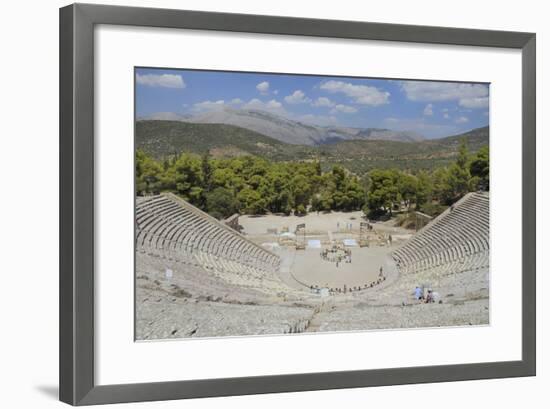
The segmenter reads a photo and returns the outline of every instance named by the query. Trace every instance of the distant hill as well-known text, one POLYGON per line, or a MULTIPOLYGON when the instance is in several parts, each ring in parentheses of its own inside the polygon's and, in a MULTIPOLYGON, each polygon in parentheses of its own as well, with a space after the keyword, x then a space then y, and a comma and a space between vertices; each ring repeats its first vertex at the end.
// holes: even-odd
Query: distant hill
POLYGON ((288 144, 254 131, 232 125, 182 122, 183 121, 146 120, 136 122, 136 146, 157 158, 161 158, 186 151, 201 154, 208 153, 218 158, 252 155, 276 161, 310 160, 319 159, 326 169, 334 164, 342 164, 355 173, 363 173, 373 168, 430 169, 448 164, 456 156, 461 138, 467 140, 470 151, 476 151, 482 146, 489 144, 489 127, 479 128, 463 134, 450 136, 442 139, 407 142, 388 140, 348 140, 315 146, 288 144))
POLYGON ((394 131, 387 129, 368 128, 364 129, 339 126, 329 126, 325 127, 313 125, 289 119, 266 111, 226 108, 206 112, 191 116, 165 112, 157 113, 141 119, 164 120, 174 120, 193 123, 200 123, 233 125, 253 131, 285 143, 299 145, 307 145, 311 146, 335 143, 340 141, 360 139, 371 140, 389 140, 410 142, 424 139, 421 135, 407 131, 394 131))
POLYGON ((397 131, 386 129, 370 128, 361 130, 354 139, 377 140, 395 141, 408 142, 418 142, 426 139, 422 135, 409 131, 397 131))
POLYGON ((477 151, 481 147, 489 144, 489 126, 484 126, 486 127, 476 128, 464 133, 434 140, 431 141, 445 146, 458 148, 462 139, 466 138, 470 150, 477 151))
POLYGON ((344 141, 336 144, 319 146, 319 150, 327 167, 336 163, 342 164, 355 173, 361 174, 373 168, 394 168, 414 170, 419 169, 431 169, 449 164, 457 155, 461 140, 466 140, 470 152, 477 152, 481 147, 489 145, 489 126, 472 130, 468 132, 439 139, 425 140, 418 142, 407 142, 372 140, 360 140, 344 141))
POLYGON ((231 125, 217 124, 201 124, 176 121, 152 120, 143 120, 136 123, 136 146, 157 158, 161 158, 183 152, 190 152, 200 154, 209 153, 216 157, 232 157, 246 155, 251 155, 263 157, 276 161, 285 160, 291 160, 295 157, 301 159, 309 157, 313 154, 313 147, 286 144, 274 139, 250 130, 231 125))

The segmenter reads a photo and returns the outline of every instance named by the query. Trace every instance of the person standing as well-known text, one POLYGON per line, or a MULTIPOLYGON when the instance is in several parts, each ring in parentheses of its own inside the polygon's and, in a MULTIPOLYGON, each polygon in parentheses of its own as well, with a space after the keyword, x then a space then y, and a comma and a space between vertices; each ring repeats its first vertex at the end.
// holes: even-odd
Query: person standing
POLYGON ((428 290, 428 293, 426 299, 426 303, 433 303, 434 301, 433 294, 432 290, 428 290))
POLYGON ((418 286, 416 286, 415 291, 415 300, 421 300, 423 297, 423 293, 422 289, 418 286))

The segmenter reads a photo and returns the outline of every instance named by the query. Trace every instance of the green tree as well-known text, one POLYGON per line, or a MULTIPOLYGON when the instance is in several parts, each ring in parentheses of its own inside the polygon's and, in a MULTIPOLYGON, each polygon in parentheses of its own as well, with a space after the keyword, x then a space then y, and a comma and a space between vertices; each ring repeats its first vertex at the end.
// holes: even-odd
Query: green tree
POLYGON ((477 178, 477 183, 473 183, 472 190, 478 190, 476 189, 488 191, 489 189, 489 147, 485 146, 480 149, 474 157, 471 162, 469 168, 472 179, 477 178))
POLYGON ((223 187, 230 190, 235 194, 242 189, 245 185, 245 181, 241 176, 237 175, 232 167, 220 167, 215 169, 212 173, 211 180, 211 186, 215 188, 216 187, 223 187))
POLYGON ((416 202, 416 206, 417 210, 421 210, 422 206, 432 201, 433 187, 433 182, 429 174, 425 171, 420 171, 417 176, 416 202))
POLYGON ((444 197, 448 194, 449 189, 447 182, 448 168, 442 167, 437 169, 431 174, 432 184, 432 191, 434 198, 438 201, 442 202, 444 197))
POLYGON ((341 187, 341 190, 335 193, 334 203, 334 207, 339 210, 351 211, 352 210, 361 209, 365 202, 365 197, 366 195, 364 189, 359 182, 355 177, 349 177, 346 181, 343 187, 341 187))
POLYGON ((307 213, 306 208, 303 204, 299 204, 296 208, 296 211, 295 211, 297 215, 305 215, 307 213))
POLYGON ((207 211, 211 215, 219 219, 227 218, 233 214, 238 213, 240 208, 240 203, 234 195, 231 190, 222 187, 218 187, 205 194, 207 211))
POLYGON ((205 202, 204 191, 204 176, 202 170, 201 162, 200 158, 194 155, 183 153, 176 161, 173 167, 168 170, 167 175, 168 184, 175 192, 194 205, 204 209, 205 202))
POLYGON ((367 205, 365 209, 369 217, 375 217, 379 215, 387 213, 392 214, 392 210, 395 205, 401 201, 401 196, 399 192, 399 172, 393 169, 389 170, 377 170, 370 171, 369 176, 371 180, 370 187, 367 197, 367 205))
POLYGON ((292 195, 293 203, 293 207, 297 210, 299 206, 302 209, 301 214, 305 213, 306 209, 311 197, 312 187, 308 180, 308 178, 302 174, 297 174, 292 178, 290 183, 292 195))
POLYGON ((346 169, 338 165, 334 165, 331 174, 331 180, 327 184, 328 188, 328 192, 324 191, 324 203, 332 209, 337 210, 343 210, 347 211, 361 209, 365 201, 366 194, 363 186, 357 177, 349 173, 346 169), (331 195, 327 198, 327 193, 331 195))
POLYGON ((237 194, 237 200, 241 203, 242 209, 246 214, 264 214, 266 210, 266 201, 261 196, 259 192, 253 189, 246 187, 237 194))
POLYGON ((141 150, 136 150, 136 162, 135 160, 136 167, 136 192, 138 195, 142 195, 150 193, 159 193, 162 188, 162 177, 164 170, 162 166, 141 150))
POLYGON ((322 175, 322 171, 321 164, 319 160, 316 160, 314 163, 315 169, 315 173, 317 176, 321 176, 322 175))
POLYGON ((201 163, 203 178, 203 182, 204 188, 206 191, 210 191, 212 187, 211 183, 212 181, 212 174, 213 170, 212 163, 209 153, 208 152, 203 155, 201 159, 201 163))
POLYGON ((470 189, 470 181, 471 177, 468 165, 468 151, 466 141, 462 139, 459 151, 458 156, 455 162, 449 166, 446 177, 445 185, 443 190, 442 201, 447 204, 451 204, 466 194, 470 189))
POLYGON ((409 210, 412 201, 416 200, 417 193, 418 187, 418 181, 416 177, 412 175, 401 172, 400 171, 398 179, 398 187, 400 196, 407 206, 409 210))
POLYGON ((269 189, 268 193, 264 190, 262 194, 269 199, 268 207, 271 212, 278 213, 284 213, 288 215, 292 210, 292 204, 293 200, 291 191, 290 190, 290 182, 288 173, 284 172, 277 168, 272 170, 268 173, 269 189))

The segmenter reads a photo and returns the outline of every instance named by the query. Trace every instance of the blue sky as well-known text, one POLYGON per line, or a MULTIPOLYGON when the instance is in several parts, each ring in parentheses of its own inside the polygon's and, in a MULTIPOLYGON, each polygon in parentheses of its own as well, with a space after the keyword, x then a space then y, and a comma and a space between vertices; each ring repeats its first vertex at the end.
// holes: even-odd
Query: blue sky
POLYGON ((139 118, 162 112, 181 114, 197 114, 226 107, 263 110, 302 122, 325 126, 332 125, 367 128, 372 127, 415 131, 429 138, 448 136, 489 124, 489 84, 424 81, 411 81, 359 78, 207 71, 151 69, 138 68, 136 72, 136 113, 139 118))

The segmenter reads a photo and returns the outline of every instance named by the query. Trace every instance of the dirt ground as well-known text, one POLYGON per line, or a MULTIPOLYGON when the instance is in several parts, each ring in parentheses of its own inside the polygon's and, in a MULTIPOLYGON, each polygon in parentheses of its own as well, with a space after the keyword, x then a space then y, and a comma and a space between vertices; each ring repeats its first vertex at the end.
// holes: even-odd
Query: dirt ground
POLYGON ((302 217, 276 215, 254 216, 240 216, 239 223, 243 228, 242 233, 249 239, 270 249, 281 256, 283 266, 281 278, 289 284, 299 284, 303 286, 314 286, 341 289, 345 288, 365 287, 378 280, 381 268, 386 278, 395 268, 389 254, 392 250, 410 237, 412 232, 401 228, 394 227, 391 222, 373 224, 373 229, 368 234, 370 240, 369 247, 350 246, 345 248, 351 251, 351 263, 342 260, 338 263, 324 259, 320 254, 323 248, 330 248, 334 245, 343 246, 343 239, 353 239, 358 244, 360 240, 360 223, 366 221, 361 211, 351 212, 312 213, 302 217), (286 247, 281 235, 284 232, 290 232, 290 243, 295 243, 292 235, 299 224, 305 224, 306 233, 304 238, 300 233, 296 239, 307 245, 305 250, 294 250, 294 247, 286 247), (308 247, 309 240, 320 240, 321 248, 308 247), (392 234, 391 246, 387 239, 392 234))

